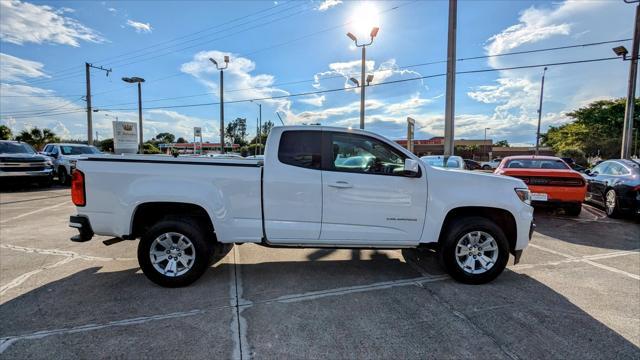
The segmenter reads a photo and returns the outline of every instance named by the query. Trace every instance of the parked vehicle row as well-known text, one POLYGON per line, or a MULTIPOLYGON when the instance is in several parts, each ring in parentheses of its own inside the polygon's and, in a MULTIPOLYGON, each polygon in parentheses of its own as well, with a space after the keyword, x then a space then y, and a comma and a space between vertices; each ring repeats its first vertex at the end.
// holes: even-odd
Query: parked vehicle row
POLYGON ((54 170, 60 184, 67 185, 70 183, 72 171, 74 170, 78 159, 83 156, 94 154, 100 154, 99 150, 93 146, 82 144, 53 143, 45 145, 43 149, 42 154, 52 158, 53 162, 54 170))
POLYGON ((640 162, 636 160, 615 159, 617 160, 608 160, 599 164, 592 169, 585 172, 584 177, 587 182, 587 186, 586 201, 603 206, 606 212, 609 217, 617 217, 628 214, 640 215, 640 162))

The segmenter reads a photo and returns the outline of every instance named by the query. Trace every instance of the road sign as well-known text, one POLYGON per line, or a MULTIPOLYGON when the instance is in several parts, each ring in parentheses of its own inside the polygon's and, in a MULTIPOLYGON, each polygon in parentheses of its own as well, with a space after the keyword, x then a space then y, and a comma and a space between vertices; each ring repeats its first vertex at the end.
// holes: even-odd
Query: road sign
POLYGON ((201 127, 194 127, 194 137, 202 137, 202 131, 201 127))

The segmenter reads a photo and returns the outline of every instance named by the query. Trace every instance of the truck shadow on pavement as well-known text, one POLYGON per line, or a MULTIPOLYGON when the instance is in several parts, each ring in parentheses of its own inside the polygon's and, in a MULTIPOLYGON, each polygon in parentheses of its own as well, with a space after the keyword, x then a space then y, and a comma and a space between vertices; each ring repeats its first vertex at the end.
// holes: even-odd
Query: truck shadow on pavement
MULTIPOLYGON (((530 277, 507 270, 494 282, 480 286, 463 285, 447 278, 438 281, 374 288, 363 291, 329 292, 323 297, 299 297, 291 301, 281 301, 282 296, 396 280, 420 278, 420 274, 409 264, 382 254, 366 260, 280 261, 240 264, 220 263, 189 288, 165 289, 151 283, 135 268, 118 271, 106 271, 101 267, 90 267, 27 292, 0 305, 0 338, 18 336, 45 330, 69 328, 93 324, 108 324, 98 335, 90 328, 33 339, 18 340, 3 354, 9 357, 48 357, 63 347, 68 356, 89 357, 107 354, 111 357, 138 357, 144 350, 144 357, 230 357, 222 354, 213 354, 199 346, 187 346, 179 341, 165 341, 176 336, 214 337, 220 346, 232 348, 229 314, 235 312, 236 292, 232 291, 234 269, 242 279, 243 315, 246 322, 248 347, 255 357, 398 358, 410 357, 453 358, 481 357, 488 358, 640 358, 639 348, 552 289, 530 277), (152 320, 129 332, 127 324, 110 327, 110 322, 194 310, 203 311, 194 317, 206 317, 207 321, 193 325, 192 321, 174 321, 170 328, 159 334, 149 331, 165 320, 152 320)), ((621 316, 638 317, 631 308, 630 314, 617 314, 621 316)))

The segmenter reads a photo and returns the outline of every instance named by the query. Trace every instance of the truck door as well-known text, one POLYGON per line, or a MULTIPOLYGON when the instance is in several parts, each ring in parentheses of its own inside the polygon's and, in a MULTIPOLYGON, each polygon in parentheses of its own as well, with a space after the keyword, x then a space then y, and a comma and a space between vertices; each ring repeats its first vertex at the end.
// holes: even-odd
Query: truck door
POLYGON ((266 157, 265 162, 263 180, 263 204, 265 232, 268 240, 273 243, 298 243, 318 240, 321 228, 322 204, 321 153, 322 131, 318 130, 291 130, 282 132, 277 149, 277 155, 266 157))
POLYGON ((322 174, 323 186, 322 227, 320 239, 322 243, 348 244, 387 245, 416 244, 420 238, 425 220, 427 197, 426 173, 422 169, 419 177, 408 177, 404 175, 404 161, 407 156, 389 144, 370 136, 349 133, 325 131, 327 141, 322 174))

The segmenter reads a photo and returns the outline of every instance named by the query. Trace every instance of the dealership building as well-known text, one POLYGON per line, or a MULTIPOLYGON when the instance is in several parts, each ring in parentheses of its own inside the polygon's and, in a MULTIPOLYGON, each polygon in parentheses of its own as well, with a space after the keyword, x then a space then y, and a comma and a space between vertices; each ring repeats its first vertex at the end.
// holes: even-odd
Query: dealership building
MULTIPOLYGON (((531 155, 535 154, 535 147, 509 147, 493 146, 493 139, 482 139, 478 140, 470 139, 460 139, 454 141, 454 146, 456 147, 455 154, 466 158, 480 160, 487 160, 491 158, 502 158, 507 156, 522 155, 531 155)), ((417 156, 434 155, 442 155, 444 152, 444 137, 432 137, 434 138, 423 140, 413 140, 413 151, 417 156)), ((553 149, 546 147, 540 147, 539 151, 540 155, 554 155, 553 149)), ((407 139, 395 140, 400 145, 407 148, 407 139)))

